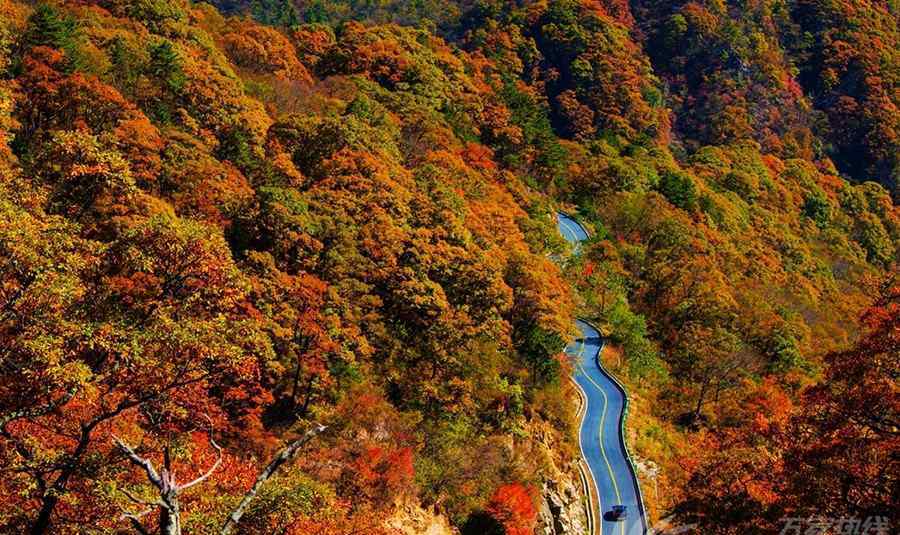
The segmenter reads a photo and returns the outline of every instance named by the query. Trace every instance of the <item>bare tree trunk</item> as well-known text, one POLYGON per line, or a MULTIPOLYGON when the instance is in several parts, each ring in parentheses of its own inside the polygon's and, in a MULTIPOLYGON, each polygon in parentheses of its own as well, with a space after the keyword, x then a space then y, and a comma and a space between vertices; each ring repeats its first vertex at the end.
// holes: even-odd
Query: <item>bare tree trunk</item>
POLYGON ((181 535, 180 518, 180 510, 178 496, 180 489, 171 466, 171 457, 168 445, 164 450, 164 469, 160 477, 162 484, 160 495, 163 505, 160 509, 160 520, 159 522, 161 535, 181 535))
POLYGON ((301 376, 302 367, 298 357, 298 360, 296 364, 295 371, 292 382, 291 397, 291 409, 293 410, 297 405, 297 400, 299 393, 299 385, 301 376))
MULTIPOLYGON (((132 448, 115 436, 113 441, 132 463, 144 470, 150 483, 158 490, 158 499, 154 501, 147 501, 133 495, 123 489, 122 492, 132 501, 148 508, 138 513, 124 513, 121 518, 129 520, 134 528, 143 535, 149 534, 141 523, 140 518, 149 513, 155 508, 159 508, 159 535, 181 535, 179 495, 185 490, 206 480, 218 467, 222 461, 222 449, 213 441, 210 429, 210 442, 219 455, 216 461, 203 475, 186 484, 178 484, 171 462, 168 447, 164 451, 164 465, 161 471, 157 472, 151 461, 138 455, 132 448)), ((276 473, 281 466, 295 457, 302 446, 327 428, 323 425, 318 425, 308 431, 300 438, 292 442, 278 453, 264 470, 260 473, 251 489, 247 491, 239 505, 231 513, 221 529, 221 535, 228 535, 235 529, 251 501, 255 498, 263 484, 276 473)))
POLYGON ((176 494, 171 497, 171 504, 169 499, 163 497, 163 501, 166 502, 167 507, 160 507, 160 531, 161 535, 181 535, 180 522, 180 512, 178 506, 178 499, 176 494))
POLYGON ((164 449, 164 463, 162 471, 158 473, 150 460, 139 456, 133 449, 118 438, 114 437, 115 443, 131 462, 144 470, 150 483, 158 490, 159 499, 155 501, 142 500, 123 490, 124 494, 135 503, 150 507, 141 513, 125 513, 122 517, 129 520, 140 533, 147 533, 140 522, 140 517, 152 511, 154 507, 159 507, 159 517, 160 535, 181 535, 179 495, 185 490, 206 480, 218 467, 221 463, 223 458, 221 449, 212 438, 210 429, 210 444, 216 449, 218 456, 214 464, 202 475, 196 479, 185 484, 179 484, 171 464, 169 448, 164 449))
MULTIPOLYGON (((78 443, 74 451, 67 459, 60 470, 60 474, 41 498, 41 507, 37 517, 30 530, 31 535, 44 535, 50 527, 53 513, 61 495, 66 492, 68 482, 80 467, 81 458, 85 455, 91 443, 93 430, 102 423, 111 420, 127 410, 138 406, 158 397, 164 393, 199 381, 206 378, 208 374, 202 376, 170 383, 156 392, 134 399, 127 399, 120 402, 115 407, 96 416, 88 422, 82 424, 78 443)), ((72 397, 67 394, 59 405, 65 404, 72 397)))
POLYGON ((315 376, 311 375, 310 376, 306 386, 303 403, 298 412, 301 415, 305 417, 308 414, 310 402, 312 401, 314 389, 315 381, 315 376))

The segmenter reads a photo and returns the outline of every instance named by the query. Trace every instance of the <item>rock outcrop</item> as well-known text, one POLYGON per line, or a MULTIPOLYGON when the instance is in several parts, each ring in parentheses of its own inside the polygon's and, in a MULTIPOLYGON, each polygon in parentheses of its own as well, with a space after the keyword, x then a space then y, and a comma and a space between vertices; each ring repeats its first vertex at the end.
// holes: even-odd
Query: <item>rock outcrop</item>
POLYGON ((458 535, 458 531, 451 527, 446 517, 424 508, 410 500, 398 504, 393 515, 386 521, 386 527, 393 533, 400 535, 458 535))
POLYGON ((573 481, 565 476, 562 480, 546 480, 542 487, 538 526, 535 533, 539 535, 581 535, 587 533, 586 520, 583 492, 578 481, 573 481))

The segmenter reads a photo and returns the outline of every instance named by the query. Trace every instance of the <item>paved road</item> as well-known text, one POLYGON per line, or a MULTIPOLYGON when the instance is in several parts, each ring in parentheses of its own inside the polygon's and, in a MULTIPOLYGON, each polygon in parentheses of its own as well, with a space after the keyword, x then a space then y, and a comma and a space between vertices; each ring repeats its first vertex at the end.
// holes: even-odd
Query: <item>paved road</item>
MULTIPOLYGON (((603 518, 597 519, 598 532, 607 535, 643 535, 647 530, 645 515, 633 469, 628 459, 620 429, 624 413, 625 393, 609 375, 600 367, 598 357, 604 342, 599 332, 586 322, 578 320, 576 325, 581 335, 567 347, 566 351, 573 359, 575 381, 584 393, 587 400, 587 406, 579 433, 582 452, 589 467, 594 481, 602 515, 606 516, 615 504, 625 504, 628 508, 628 518, 623 521, 614 521, 603 518)), ((577 251, 578 243, 588 238, 586 231, 574 220, 563 214, 558 214, 558 227, 563 236, 574 245, 577 251)))
POLYGON ((563 237, 571 244, 572 244, 576 252, 580 249, 580 242, 587 240, 589 237, 584 228, 576 221, 570 217, 558 212, 557 217, 558 228, 563 237))

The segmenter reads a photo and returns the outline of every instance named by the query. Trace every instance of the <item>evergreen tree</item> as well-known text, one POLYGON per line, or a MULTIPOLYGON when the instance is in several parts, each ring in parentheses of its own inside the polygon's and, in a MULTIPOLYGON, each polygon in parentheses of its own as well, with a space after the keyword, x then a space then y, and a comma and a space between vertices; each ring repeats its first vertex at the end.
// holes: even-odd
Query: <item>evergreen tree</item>
POLYGON ((679 172, 669 172, 662 173, 659 185, 659 192, 663 194, 672 204, 686 211, 691 212, 697 207, 697 189, 691 177, 686 174, 679 172))
POLYGON ((28 22, 28 28, 23 39, 23 44, 28 48, 39 46, 46 46, 59 49, 65 53, 69 70, 77 70, 83 62, 79 47, 81 36, 77 23, 74 19, 66 15, 61 14, 58 9, 46 3, 39 3, 28 22))
POLYGON ((117 37, 112 40, 109 51, 109 56, 111 64, 106 74, 123 94, 134 96, 134 88, 141 71, 141 63, 134 51, 129 48, 122 38, 117 37))
POLYGON ((566 343, 558 333, 545 329, 535 324, 525 330, 518 345, 519 352, 529 365, 532 377, 532 381, 535 386, 558 383, 562 366, 556 357, 566 343))
POLYGON ((294 4, 289 0, 254 0, 250 7, 253 18, 263 23, 276 26, 291 27, 300 24, 300 16, 294 4))
POLYGON ((163 82, 169 91, 176 92, 182 88, 186 80, 182 67, 181 58, 174 49, 171 42, 166 39, 155 44, 152 44, 150 48, 150 59, 149 70, 151 74, 163 82))

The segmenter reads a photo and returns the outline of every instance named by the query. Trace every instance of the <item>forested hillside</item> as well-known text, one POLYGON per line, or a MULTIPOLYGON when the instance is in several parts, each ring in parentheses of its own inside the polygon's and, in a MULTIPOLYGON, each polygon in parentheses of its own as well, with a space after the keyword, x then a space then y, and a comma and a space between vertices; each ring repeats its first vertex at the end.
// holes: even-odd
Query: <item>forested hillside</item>
POLYGON ((866 0, 653 1, 581 0, 442 2, 102 0, 0 1, 0 494, 1 533, 221 533, 411 533, 407 516, 438 516, 463 533, 532 534, 547 483, 576 474, 575 400, 562 351, 576 314, 599 324, 610 343, 602 358, 633 396, 627 428, 652 522, 695 523, 700 533, 767 533, 781 529, 781 517, 900 517, 898 281, 900 146, 900 5, 866 0), (593 233, 573 259, 554 227, 558 208, 570 211, 593 233))

